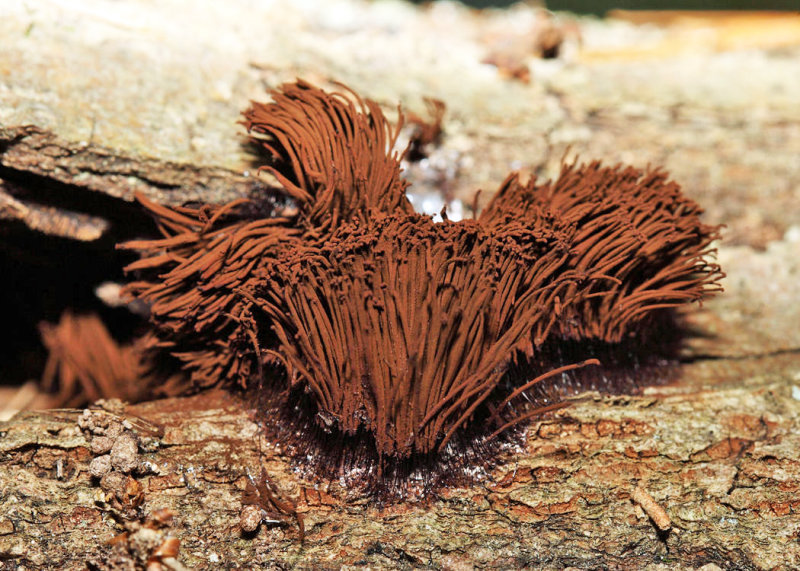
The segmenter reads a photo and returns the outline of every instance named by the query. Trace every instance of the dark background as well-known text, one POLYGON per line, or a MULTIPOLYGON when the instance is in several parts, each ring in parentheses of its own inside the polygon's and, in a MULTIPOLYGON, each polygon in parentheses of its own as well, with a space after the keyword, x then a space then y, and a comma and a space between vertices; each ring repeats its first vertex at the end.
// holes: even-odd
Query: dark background
MULTIPOLYGON (((547 8, 554 11, 565 11, 601 15, 612 9, 643 10, 777 10, 796 11, 800 10, 800 0, 770 0, 766 1, 750 0, 625 0, 610 1, 606 0, 551 0, 543 3, 547 8)), ((478 8, 509 6, 516 2, 507 0, 461 0, 464 4, 478 8)))

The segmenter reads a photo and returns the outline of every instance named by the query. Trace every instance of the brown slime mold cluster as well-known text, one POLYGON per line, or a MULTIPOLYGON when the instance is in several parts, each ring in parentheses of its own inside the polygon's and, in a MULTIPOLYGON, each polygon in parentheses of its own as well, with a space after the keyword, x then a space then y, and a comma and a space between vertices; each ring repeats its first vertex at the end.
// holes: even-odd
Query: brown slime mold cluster
POLYGON ((126 243, 122 247, 142 252, 143 258, 127 268, 140 276, 127 291, 150 304, 155 332, 150 347, 179 359, 194 390, 223 383, 269 391, 288 403, 292 395, 305 395, 314 425, 337 438, 366 434, 380 463, 440 454, 461 434, 472 430, 492 437, 554 405, 524 406, 525 393, 544 380, 601 363, 591 351, 566 363, 546 358, 559 343, 616 346, 642 336, 666 312, 719 290, 720 268, 709 260, 718 229, 700 223, 701 209, 660 171, 643 172, 633 168, 566 165, 557 180, 541 184, 510 175, 477 220, 439 222, 413 212, 400 171, 400 154, 393 150, 402 119, 392 127, 376 104, 346 90, 330 94, 299 80, 271 91, 271 103, 253 103, 243 119, 253 141, 264 148, 270 161, 262 169, 273 175, 297 207, 292 215, 272 216, 254 200, 238 200, 223 206, 205 205, 170 208, 139 199, 153 213, 164 238, 126 243))
POLYGON ((112 395, 130 401, 140 400, 145 394, 148 382, 148 368, 141 354, 148 344, 148 337, 144 336, 131 344, 120 345, 113 338, 99 317, 93 314, 81 315, 66 310, 57 324, 43 323, 39 325, 42 341, 48 352, 48 358, 42 374, 42 388, 52 394, 51 404, 61 407, 74 407, 112 395))

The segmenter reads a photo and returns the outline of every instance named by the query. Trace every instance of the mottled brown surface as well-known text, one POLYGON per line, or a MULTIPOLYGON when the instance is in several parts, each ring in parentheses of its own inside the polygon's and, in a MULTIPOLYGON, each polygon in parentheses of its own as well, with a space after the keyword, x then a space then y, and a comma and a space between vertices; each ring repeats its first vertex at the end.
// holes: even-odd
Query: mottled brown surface
MULTIPOLYGON (((152 439, 142 457, 155 472, 137 476, 144 493, 143 513, 166 507, 178 514, 169 533, 180 540, 179 560, 193 568, 214 568, 220 560, 248 567, 257 563, 308 568, 350 565, 378 567, 451 567, 457 565, 560 568, 564 566, 640 568, 649 564, 691 567, 713 562, 723 567, 752 568, 795 567, 800 561, 796 546, 800 523, 796 517, 800 408, 780 375, 797 374, 797 360, 778 357, 752 361, 728 372, 717 362, 701 363, 684 368, 688 384, 713 370, 714 385, 690 386, 666 395, 590 399, 532 426, 525 453, 506 456, 489 480, 474 487, 444 490, 427 505, 401 503, 381 509, 362 497, 342 501, 342 490, 335 484, 320 486, 293 476, 284 457, 264 442, 259 453, 258 430, 241 406, 223 396, 148 403, 125 411, 164 427, 164 437, 152 439), (244 536, 238 528, 242 494, 249 473, 255 477, 263 466, 305 519, 306 539, 302 545, 292 520, 263 526, 257 534, 244 536), (646 490, 672 518, 671 532, 661 535, 631 498, 637 484, 646 490)), ((102 544, 121 529, 110 520, 86 469, 92 454, 76 427, 76 414, 25 415, 3 426, 3 470, 7 475, 1 524, 14 530, 0 537, 1 552, 28 564, 80 566, 88 558, 99 558, 110 549, 102 544)))

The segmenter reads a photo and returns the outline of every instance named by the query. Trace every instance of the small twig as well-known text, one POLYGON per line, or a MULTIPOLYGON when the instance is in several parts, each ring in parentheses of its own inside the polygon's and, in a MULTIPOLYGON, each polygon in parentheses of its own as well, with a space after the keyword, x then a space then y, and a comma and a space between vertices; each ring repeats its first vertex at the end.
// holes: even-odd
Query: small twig
POLYGON ((657 503, 655 499, 646 491, 641 486, 637 486, 632 493, 631 497, 643 510, 653 522, 660 531, 664 532, 671 529, 671 521, 669 516, 663 507, 657 503))

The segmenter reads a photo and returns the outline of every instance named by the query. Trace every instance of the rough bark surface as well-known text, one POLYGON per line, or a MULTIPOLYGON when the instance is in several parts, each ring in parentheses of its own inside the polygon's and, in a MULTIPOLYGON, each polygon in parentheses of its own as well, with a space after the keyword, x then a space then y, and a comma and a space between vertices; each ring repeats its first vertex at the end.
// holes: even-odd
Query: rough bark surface
POLYGON ((0 425, 0 566, 29 568, 144 567, 149 559, 166 567, 433 568, 700 568, 790 569, 800 567, 800 312, 796 286, 800 268, 800 119, 800 48, 795 39, 779 42, 786 18, 761 36, 733 26, 678 20, 665 27, 564 17, 582 36, 582 48, 570 31, 559 61, 537 61, 525 43, 538 17, 531 8, 477 14, 450 3, 421 9, 402 4, 342 0, 320 4, 230 2, 199 18, 189 3, 85 2, 79 9, 31 1, 0 18, 0 216, 4 253, 29 234, 58 236, 95 245, 128 236, 136 213, 128 202, 137 190, 158 201, 224 201, 271 185, 243 172, 254 164, 234 123, 249 98, 262 99, 263 86, 300 76, 320 83, 338 79, 391 108, 397 101, 420 112, 425 95, 447 102, 444 137, 425 162, 407 170, 421 198, 440 193, 470 203, 475 188, 494 189, 512 167, 552 176, 563 154, 664 166, 707 211, 708 222, 728 224, 718 257, 728 275, 725 293, 686 317, 694 333, 687 343, 680 384, 625 397, 589 396, 531 425, 524 450, 502 456, 490 477, 471 487, 447 489, 426 502, 378 506, 331 483, 304 480, 275 446, 261 438, 246 403, 222 393, 125 406, 107 402, 103 412, 139 441, 115 434, 106 442, 87 428, 79 411, 25 412, 0 425), (306 538, 301 543, 295 519, 277 511, 253 533, 241 532, 240 511, 249 473, 257 480, 262 468, 303 516, 306 538), (530 71, 527 85, 481 62, 498 50, 530 71), (633 496, 638 485, 666 512, 672 527, 660 532, 652 506, 633 496))
POLYGON ((20 220, 32 230, 82 240, 98 239, 108 228, 110 223, 97 213, 93 216, 53 205, 70 205, 78 209, 86 201, 84 193, 88 192, 131 202, 137 193, 157 202, 167 204, 180 204, 191 201, 223 202, 265 191, 268 185, 262 180, 229 169, 181 164, 148 158, 126 156, 113 150, 84 142, 77 143, 61 139, 53 133, 31 125, 6 128, 0 127, 0 218, 20 220), (41 196, 43 187, 57 190, 52 196, 41 196))

